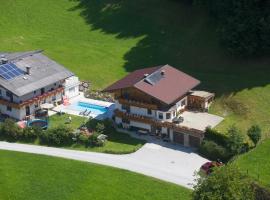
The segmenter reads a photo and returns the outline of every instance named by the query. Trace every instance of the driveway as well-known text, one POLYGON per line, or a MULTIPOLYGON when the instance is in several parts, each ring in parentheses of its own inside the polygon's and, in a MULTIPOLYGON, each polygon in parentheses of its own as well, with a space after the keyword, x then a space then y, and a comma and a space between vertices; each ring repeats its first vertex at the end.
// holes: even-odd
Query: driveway
POLYGON ((157 178, 165 181, 174 183, 191 189, 194 182, 194 172, 199 169, 201 165, 207 161, 207 160, 194 153, 189 149, 168 144, 170 146, 164 146, 152 143, 146 143, 141 149, 134 153, 123 155, 116 155, 100 153, 80 151, 57 148, 23 144, 0 142, 0 149, 30 153, 46 155, 59 157, 94 163, 105 165, 128 170, 157 178))

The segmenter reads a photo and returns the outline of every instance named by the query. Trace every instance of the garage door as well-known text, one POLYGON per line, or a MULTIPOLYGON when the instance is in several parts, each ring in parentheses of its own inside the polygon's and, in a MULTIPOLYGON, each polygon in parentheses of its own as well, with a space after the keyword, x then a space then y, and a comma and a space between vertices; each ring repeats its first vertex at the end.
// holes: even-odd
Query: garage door
POLYGON ((183 133, 175 132, 174 133, 174 142, 180 144, 184 144, 184 134, 183 133))
POLYGON ((199 147, 200 145, 200 138, 196 137, 190 135, 189 138, 189 142, 191 147, 199 147))

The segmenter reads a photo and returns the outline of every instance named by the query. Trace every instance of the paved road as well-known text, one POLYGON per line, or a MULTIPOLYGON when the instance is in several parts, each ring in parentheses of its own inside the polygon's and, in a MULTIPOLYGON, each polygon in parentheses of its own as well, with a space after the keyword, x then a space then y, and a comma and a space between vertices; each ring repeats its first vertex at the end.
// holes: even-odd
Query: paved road
POLYGON ((0 142, 0 149, 46 155, 59 157, 83 161, 105 165, 128 170, 150 176, 166 181, 170 182, 189 188, 191 188, 194 181, 194 172, 199 169, 200 166, 207 161, 207 160, 192 152, 188 149, 175 146, 167 146, 167 147, 156 144, 150 143, 145 144, 141 149, 134 153, 125 155, 117 155, 71 150, 49 147, 45 147, 33 145, 20 144, 14 143, 0 142))

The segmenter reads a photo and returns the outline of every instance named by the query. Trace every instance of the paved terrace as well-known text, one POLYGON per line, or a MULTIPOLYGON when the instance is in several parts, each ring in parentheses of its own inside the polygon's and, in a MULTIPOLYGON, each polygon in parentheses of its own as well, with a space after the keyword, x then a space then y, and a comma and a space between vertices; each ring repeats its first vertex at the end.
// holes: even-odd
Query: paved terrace
POLYGON ((197 129, 202 131, 206 130, 204 129, 209 126, 213 128, 219 124, 225 118, 220 117, 216 115, 211 114, 204 112, 198 112, 186 111, 181 114, 181 115, 184 119, 184 121, 178 125, 189 127, 187 128, 192 128, 197 129))

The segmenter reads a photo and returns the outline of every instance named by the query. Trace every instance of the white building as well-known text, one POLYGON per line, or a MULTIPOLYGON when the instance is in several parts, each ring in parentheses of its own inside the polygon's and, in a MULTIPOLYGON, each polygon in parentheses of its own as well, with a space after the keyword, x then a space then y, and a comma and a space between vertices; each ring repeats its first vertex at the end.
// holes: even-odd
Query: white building
POLYGON ((201 82, 196 79, 168 65, 155 67, 142 69, 135 71, 108 87, 103 91, 113 93, 116 100, 116 107, 114 119, 116 123, 124 128, 134 130, 142 130, 151 134, 173 142, 182 144, 186 146, 198 146, 201 142, 204 135, 204 131, 192 128, 181 126, 181 121, 180 114, 186 109, 194 109, 202 111, 206 111, 213 99, 214 94, 206 92, 190 91, 201 82))
POLYGON ((61 104, 64 96, 68 99, 79 94, 79 82, 78 77, 74 76, 74 74, 59 64, 42 54, 42 51, 30 51, 32 52, 9 53, 0 53, 0 110, 1 114, 7 115, 17 120, 21 120, 31 115, 34 115, 37 110, 40 110, 40 106, 45 103, 56 104, 56 103, 61 104))

